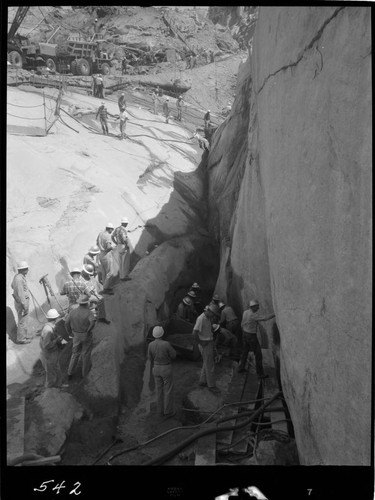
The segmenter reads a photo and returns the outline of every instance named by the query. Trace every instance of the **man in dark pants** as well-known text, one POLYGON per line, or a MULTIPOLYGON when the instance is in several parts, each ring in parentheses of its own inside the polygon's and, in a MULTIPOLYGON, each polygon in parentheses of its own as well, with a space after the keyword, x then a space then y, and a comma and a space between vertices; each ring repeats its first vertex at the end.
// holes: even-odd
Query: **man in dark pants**
POLYGON ((259 302, 256 300, 250 300, 249 309, 244 311, 241 324, 243 335, 242 337, 243 349, 238 370, 239 373, 246 371, 245 367, 249 351, 254 352, 256 363, 256 370, 258 378, 265 378, 266 376, 263 369, 261 348, 257 336, 258 321, 268 321, 276 316, 273 314, 266 316, 261 316, 258 311, 259 309, 259 302))
POLYGON ((97 119, 99 114, 101 126, 104 134, 108 135, 108 112, 104 102, 102 102, 100 107, 99 107, 96 115, 96 119, 97 119))

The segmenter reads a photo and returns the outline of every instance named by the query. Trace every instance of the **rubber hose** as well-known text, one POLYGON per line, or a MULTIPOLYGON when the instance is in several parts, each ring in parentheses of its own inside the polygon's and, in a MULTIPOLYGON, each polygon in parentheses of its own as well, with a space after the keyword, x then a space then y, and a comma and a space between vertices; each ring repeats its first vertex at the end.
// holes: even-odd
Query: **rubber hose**
POLYGON ((205 429, 188 438, 184 441, 175 447, 171 450, 167 452, 162 455, 151 460, 142 465, 146 466, 159 464, 163 463, 174 456, 180 451, 199 438, 203 436, 218 432, 236 430, 244 427, 248 425, 259 415, 263 412, 265 408, 278 398, 283 393, 279 392, 274 396, 254 413, 252 415, 249 419, 244 422, 240 424, 230 426, 222 427, 214 427, 207 429, 205 429))
MULTIPOLYGON (((251 410, 253 411, 244 412, 236 414, 232 414, 234 415, 224 417, 216 421, 216 423, 220 423, 231 420, 237 419, 245 416, 249 416, 253 415, 255 410, 251 410)), ((276 408, 274 408, 263 411, 269 413, 271 412, 282 411, 280 410, 284 411, 284 408, 280 407, 276 408)))

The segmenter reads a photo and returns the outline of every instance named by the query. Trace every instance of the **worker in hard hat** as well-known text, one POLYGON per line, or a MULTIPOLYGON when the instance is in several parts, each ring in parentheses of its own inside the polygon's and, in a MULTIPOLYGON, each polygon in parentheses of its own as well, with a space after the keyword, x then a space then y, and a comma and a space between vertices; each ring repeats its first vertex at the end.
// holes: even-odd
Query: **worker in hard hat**
POLYGON ((11 286, 13 290, 14 305, 18 316, 17 335, 16 344, 27 344, 31 342, 31 340, 28 336, 27 328, 28 324, 29 304, 30 297, 26 277, 29 270, 28 262, 22 261, 17 264, 17 273, 14 277, 11 286))
POLYGON ((125 55, 122 60, 122 75, 126 74, 127 66, 127 59, 125 55))
POLYGON ((160 326, 154 326, 152 334, 155 340, 150 343, 148 347, 148 359, 150 360, 152 372, 155 380, 156 393, 157 399, 157 410, 159 415, 169 419, 177 413, 174 408, 173 393, 173 379, 172 362, 176 357, 176 352, 169 342, 163 339, 164 329, 160 326))
POLYGON ((210 145, 208 140, 198 133, 197 129, 193 135, 194 136, 189 137, 189 140, 191 140, 195 138, 198 140, 198 144, 200 148, 206 150, 206 151, 210 151, 210 145))
POLYGON ((103 289, 102 293, 111 293, 110 282, 111 278, 113 274, 112 269, 112 262, 113 258, 112 253, 112 249, 115 248, 115 245, 111 238, 111 234, 115 228, 111 222, 108 222, 104 230, 99 233, 96 243, 100 251, 99 256, 99 260, 102 268, 103 280, 103 289))
POLYGON ((41 351, 40 358, 46 373, 45 386, 47 388, 54 387, 59 388, 68 387, 68 384, 62 384, 62 376, 59 361, 59 345, 68 343, 62 337, 58 335, 55 327, 56 323, 60 316, 56 309, 50 309, 46 315, 47 322, 43 327, 40 338, 40 345, 41 351))
POLYGON ((59 295, 66 295, 69 301, 68 312, 73 309, 78 307, 77 300, 80 295, 85 294, 89 297, 90 293, 85 280, 81 276, 81 270, 78 268, 74 268, 70 273, 71 279, 64 283, 63 287, 59 295))
POLYGON ((208 109, 204 116, 204 127, 207 128, 210 126, 211 122, 211 120, 210 109, 208 109))
POLYGON ((121 93, 118 100, 119 111, 121 112, 122 110, 126 108, 126 103, 125 94, 126 93, 122 92, 121 93))
POLYGON ((101 322, 106 324, 110 324, 110 321, 106 317, 105 305, 104 300, 100 295, 100 293, 103 289, 102 285, 99 282, 94 275, 94 266, 90 264, 87 264, 82 266, 81 274, 82 278, 85 282, 90 292, 90 304, 94 307, 95 311, 93 311, 95 316, 97 310, 97 318, 98 322, 101 322))
POLYGON ((169 119, 170 112, 169 103, 169 97, 166 97, 166 98, 163 104, 163 113, 166 119, 166 123, 168 123, 169 119))
POLYGON ((82 376, 86 378, 91 366, 91 353, 93 341, 92 335, 92 331, 96 323, 95 317, 89 307, 89 297, 86 295, 81 295, 77 300, 79 307, 71 311, 65 321, 66 330, 73 339, 72 353, 68 369, 68 380, 72 378, 76 362, 81 355, 82 360, 82 376))
POLYGON ((90 247, 87 254, 84 255, 83 260, 83 265, 87 265, 89 264, 93 266, 94 270, 94 275, 95 277, 98 273, 98 265, 99 267, 98 256, 100 252, 100 251, 99 247, 95 245, 95 246, 90 247))
POLYGON ((103 131, 103 134, 108 135, 109 131, 108 130, 108 112, 104 101, 102 101, 100 107, 99 107, 96 115, 96 119, 97 119, 99 114, 101 126, 103 131))
POLYGON ((180 303, 177 308, 176 315, 178 318, 188 322, 194 324, 198 316, 194 306, 192 297, 188 296, 185 296, 180 303))
POLYGON ((132 279, 128 276, 130 268, 130 245, 127 228, 128 224, 128 220, 126 216, 121 219, 121 225, 116 228, 111 235, 112 240, 115 245, 117 245, 117 251, 119 268, 119 272, 120 280, 126 281, 132 279))
POLYGON ((199 380, 199 386, 207 386, 210 391, 218 394, 221 391, 216 387, 214 375, 215 365, 214 361, 215 351, 214 340, 212 330, 212 324, 217 323, 220 313, 218 308, 216 305, 210 304, 207 308, 197 319, 193 329, 193 337, 198 344, 198 347, 202 356, 203 362, 199 380))
POLYGON ((153 105, 153 113, 156 114, 157 114, 158 108, 159 99, 158 92, 155 90, 153 90, 151 94, 152 101, 153 105))
POLYGON ((125 108, 122 108, 120 112, 119 117, 120 123, 119 121, 120 129, 120 140, 124 140, 123 139, 128 137, 125 133, 127 121, 129 120, 129 115, 126 110, 125 108))
POLYGON ((226 348, 233 349, 237 344, 237 339, 235 335, 231 332, 225 328, 221 327, 220 324, 216 323, 212 325, 212 331, 214 338, 215 347, 219 350, 222 349, 226 350, 226 348))
POLYGON ((177 120, 181 121, 182 119, 182 107, 184 104, 184 100, 183 102, 182 96, 179 96, 177 100, 176 99, 177 115, 177 120))
POLYGON ((195 293, 195 297, 193 297, 193 301, 195 309, 196 309, 197 315, 200 315, 203 311, 204 307, 201 301, 201 289, 198 283, 194 282, 191 286, 189 290, 189 292, 193 292, 195 293))
POLYGON ((241 336, 241 327, 240 322, 233 308, 221 301, 218 304, 221 313, 220 320, 220 326, 225 328, 229 331, 236 336, 237 340, 240 340, 241 336))
POLYGON ((249 309, 245 310, 242 317, 241 327, 242 329, 242 340, 243 348, 240 361, 238 368, 238 372, 242 372, 246 371, 246 363, 249 351, 254 352, 256 364, 256 372, 259 379, 266 377, 263 367, 261 347, 257 336, 258 322, 263 321, 267 321, 275 317, 275 314, 264 316, 259 313, 259 302, 253 298, 249 304, 249 309))

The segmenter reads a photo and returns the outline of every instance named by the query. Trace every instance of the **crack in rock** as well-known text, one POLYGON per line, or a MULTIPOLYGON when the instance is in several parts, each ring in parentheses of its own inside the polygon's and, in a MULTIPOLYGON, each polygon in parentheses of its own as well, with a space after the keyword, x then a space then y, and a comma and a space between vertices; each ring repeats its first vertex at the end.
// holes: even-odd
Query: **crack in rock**
POLYGON ((303 49, 301 54, 295 62, 291 63, 280 68, 266 77, 261 87, 256 93, 259 94, 262 90, 269 79, 274 76, 278 73, 287 69, 295 66, 300 62, 304 55, 306 51, 312 48, 312 47, 317 40, 319 40, 322 35, 324 30, 328 24, 332 21, 332 19, 336 17, 340 11, 346 7, 338 7, 335 11, 323 24, 316 34, 307 46, 303 49))

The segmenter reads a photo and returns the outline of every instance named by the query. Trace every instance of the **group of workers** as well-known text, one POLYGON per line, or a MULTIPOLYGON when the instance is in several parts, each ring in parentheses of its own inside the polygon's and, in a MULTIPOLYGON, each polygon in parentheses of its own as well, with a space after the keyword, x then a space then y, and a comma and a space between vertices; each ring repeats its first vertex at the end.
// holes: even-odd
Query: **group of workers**
MULTIPOLYGON (((230 354, 232 348, 242 344, 241 353, 239 357, 238 372, 242 373, 248 370, 246 366, 249 352, 253 352, 255 356, 256 372, 259 380, 266 377, 263 367, 263 361, 261 347, 257 335, 258 323, 274 318, 275 314, 263 315, 259 314, 259 302, 253 299, 249 303, 249 308, 244 311, 240 322, 233 308, 221 301, 219 296, 215 294, 209 304, 203 307, 201 300, 201 290, 199 284, 194 282, 177 308, 176 317, 194 325, 192 333, 193 340, 198 346, 203 361, 199 379, 199 386, 206 387, 213 393, 220 393, 220 389, 215 384, 215 364, 219 362, 224 352, 230 354), (220 347, 225 350, 219 355, 220 347)), ((163 339, 164 329, 160 326, 155 326, 152 333, 155 340, 150 343, 148 349, 148 358, 151 364, 155 382, 158 414, 168 419, 176 414, 173 398, 173 376, 172 363, 176 356, 176 351, 168 341, 163 339)))
MULTIPOLYGON (((114 250, 116 250, 118 263, 120 280, 132 280, 129 276, 130 264, 130 245, 127 228, 129 221, 125 216, 117 228, 111 223, 107 223, 105 229, 99 233, 95 245, 91 247, 83 258, 83 265, 81 269, 75 268, 70 271, 70 279, 63 284, 60 294, 68 298, 68 306, 64 314, 65 329, 72 341, 72 354, 67 373, 68 379, 71 379, 78 359, 82 358, 82 376, 86 377, 91 365, 92 331, 97 322, 110 323, 106 316, 103 294, 113 294, 110 284, 113 273, 114 250)), ((40 337, 41 360, 46 372, 46 387, 64 387, 58 360, 59 356, 59 346, 68 342, 57 332, 56 323, 63 317, 56 309, 50 308, 46 314, 47 323, 43 326, 40 337)), ((14 303, 18 319, 16 344, 29 344, 33 338, 28 333, 29 302, 31 293, 28 286, 26 278, 30 268, 25 260, 17 264, 17 272, 13 279, 12 284, 14 303)))
POLYGON ((200 54, 198 55, 194 53, 194 52, 187 55, 185 61, 186 59, 186 64, 185 69, 192 69, 196 66, 199 55, 202 59, 204 59, 206 64, 212 63, 215 62, 215 58, 213 50, 212 49, 210 50, 205 50, 200 54))
POLYGON ((125 94, 126 93, 122 92, 118 100, 119 110, 119 115, 111 115, 108 111, 106 105, 103 100, 97 111, 96 116, 97 120, 99 115, 99 117, 102 130, 104 135, 109 135, 108 122, 108 116, 111 116, 116 119, 119 119, 120 132, 119 137, 122 140, 128 137, 125 133, 126 128, 126 124, 129 119, 129 115, 126 110, 126 105, 125 94))

